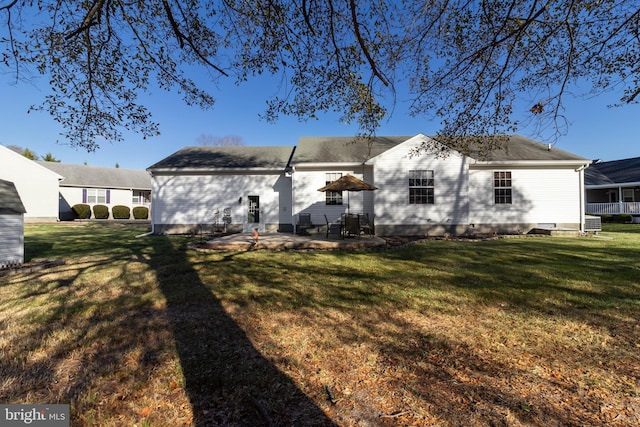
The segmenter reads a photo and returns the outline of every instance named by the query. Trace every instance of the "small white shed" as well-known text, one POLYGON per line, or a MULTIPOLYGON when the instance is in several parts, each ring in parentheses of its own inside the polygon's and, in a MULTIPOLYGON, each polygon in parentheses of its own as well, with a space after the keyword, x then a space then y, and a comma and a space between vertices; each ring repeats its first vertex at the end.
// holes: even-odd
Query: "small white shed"
POLYGON ((4 268, 24 263, 24 215, 26 211, 14 184, 12 182, 0 179, 0 268, 4 268))

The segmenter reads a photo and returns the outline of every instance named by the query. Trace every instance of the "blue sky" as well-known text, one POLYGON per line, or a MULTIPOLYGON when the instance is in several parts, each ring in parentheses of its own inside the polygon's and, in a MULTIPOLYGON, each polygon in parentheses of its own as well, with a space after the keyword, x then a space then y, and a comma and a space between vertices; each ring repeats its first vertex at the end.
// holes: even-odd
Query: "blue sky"
MULTIPOLYGON (((0 80, 0 145, 15 145, 30 149, 40 156, 48 153, 65 163, 112 167, 118 164, 121 168, 144 169, 185 146, 198 144, 197 139, 202 133, 219 137, 230 135, 241 137, 245 145, 295 145, 300 136, 354 135, 358 128, 340 123, 338 114, 328 114, 318 120, 303 122, 294 117, 282 117, 277 123, 269 123, 259 118, 265 107, 266 98, 277 91, 277 86, 268 84, 268 80, 251 81, 240 87, 224 83, 212 93, 218 99, 212 110, 203 111, 197 107, 187 107, 178 95, 159 90, 142 97, 160 126, 161 135, 144 140, 141 135, 126 133, 124 142, 111 144, 105 141, 97 151, 92 153, 66 145, 59 135, 61 128, 47 113, 37 112, 27 113, 29 105, 41 103, 47 92, 46 79, 40 79, 30 83, 15 83, 6 76, 0 80)), ((565 101, 566 115, 571 123, 566 135, 555 141, 556 147, 590 159, 614 160, 640 156, 636 140, 640 132, 640 105, 630 105, 619 108, 607 108, 608 104, 616 101, 615 93, 587 100, 570 98, 565 101)), ((400 103, 389 120, 379 130, 378 135, 396 135, 435 134, 439 124, 424 118, 411 118, 406 112, 406 105, 400 103)), ((518 133, 536 139, 540 139, 523 128, 518 133)))

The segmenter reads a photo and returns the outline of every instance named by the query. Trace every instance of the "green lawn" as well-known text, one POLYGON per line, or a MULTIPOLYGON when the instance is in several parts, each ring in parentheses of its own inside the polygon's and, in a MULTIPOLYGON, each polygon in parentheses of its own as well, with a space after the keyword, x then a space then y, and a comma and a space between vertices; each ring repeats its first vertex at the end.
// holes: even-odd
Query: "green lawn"
POLYGON ((0 403, 71 403, 73 425, 119 426, 126 425, 327 425, 552 426, 583 425, 632 426, 640 423, 640 225, 606 224, 598 237, 564 238, 516 237, 487 241, 431 240, 405 249, 382 252, 267 251, 209 252, 190 250, 186 244, 199 238, 157 236, 137 237, 149 230, 144 225, 81 224, 27 225, 25 231, 26 260, 63 259, 64 264, 0 278, 0 403))

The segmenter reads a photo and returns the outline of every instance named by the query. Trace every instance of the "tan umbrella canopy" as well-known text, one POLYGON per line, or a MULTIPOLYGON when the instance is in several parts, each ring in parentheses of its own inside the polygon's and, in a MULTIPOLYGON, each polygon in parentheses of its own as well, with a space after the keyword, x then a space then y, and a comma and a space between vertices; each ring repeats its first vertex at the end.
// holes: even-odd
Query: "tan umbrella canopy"
POLYGON ((378 188, 350 174, 346 174, 340 178, 317 190, 323 192, 332 191, 336 192, 343 191, 372 191, 378 188))
MULTIPOLYGON (((340 178, 330 183, 323 187, 318 189, 318 191, 323 192, 331 191, 338 192, 345 191, 349 192, 354 191, 372 191, 378 188, 350 174, 346 174, 340 178)), ((349 210, 349 198, 348 196, 347 211, 349 210)))

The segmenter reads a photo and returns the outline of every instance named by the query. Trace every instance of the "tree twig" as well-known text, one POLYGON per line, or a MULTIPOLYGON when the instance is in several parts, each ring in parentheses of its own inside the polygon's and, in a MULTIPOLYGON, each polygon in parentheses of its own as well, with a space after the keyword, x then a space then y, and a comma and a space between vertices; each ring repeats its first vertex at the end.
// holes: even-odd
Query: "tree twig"
POLYGON ((407 410, 405 411, 400 411, 394 412, 390 414, 382 414, 378 417, 381 418, 395 418, 411 413, 411 411, 407 410))

